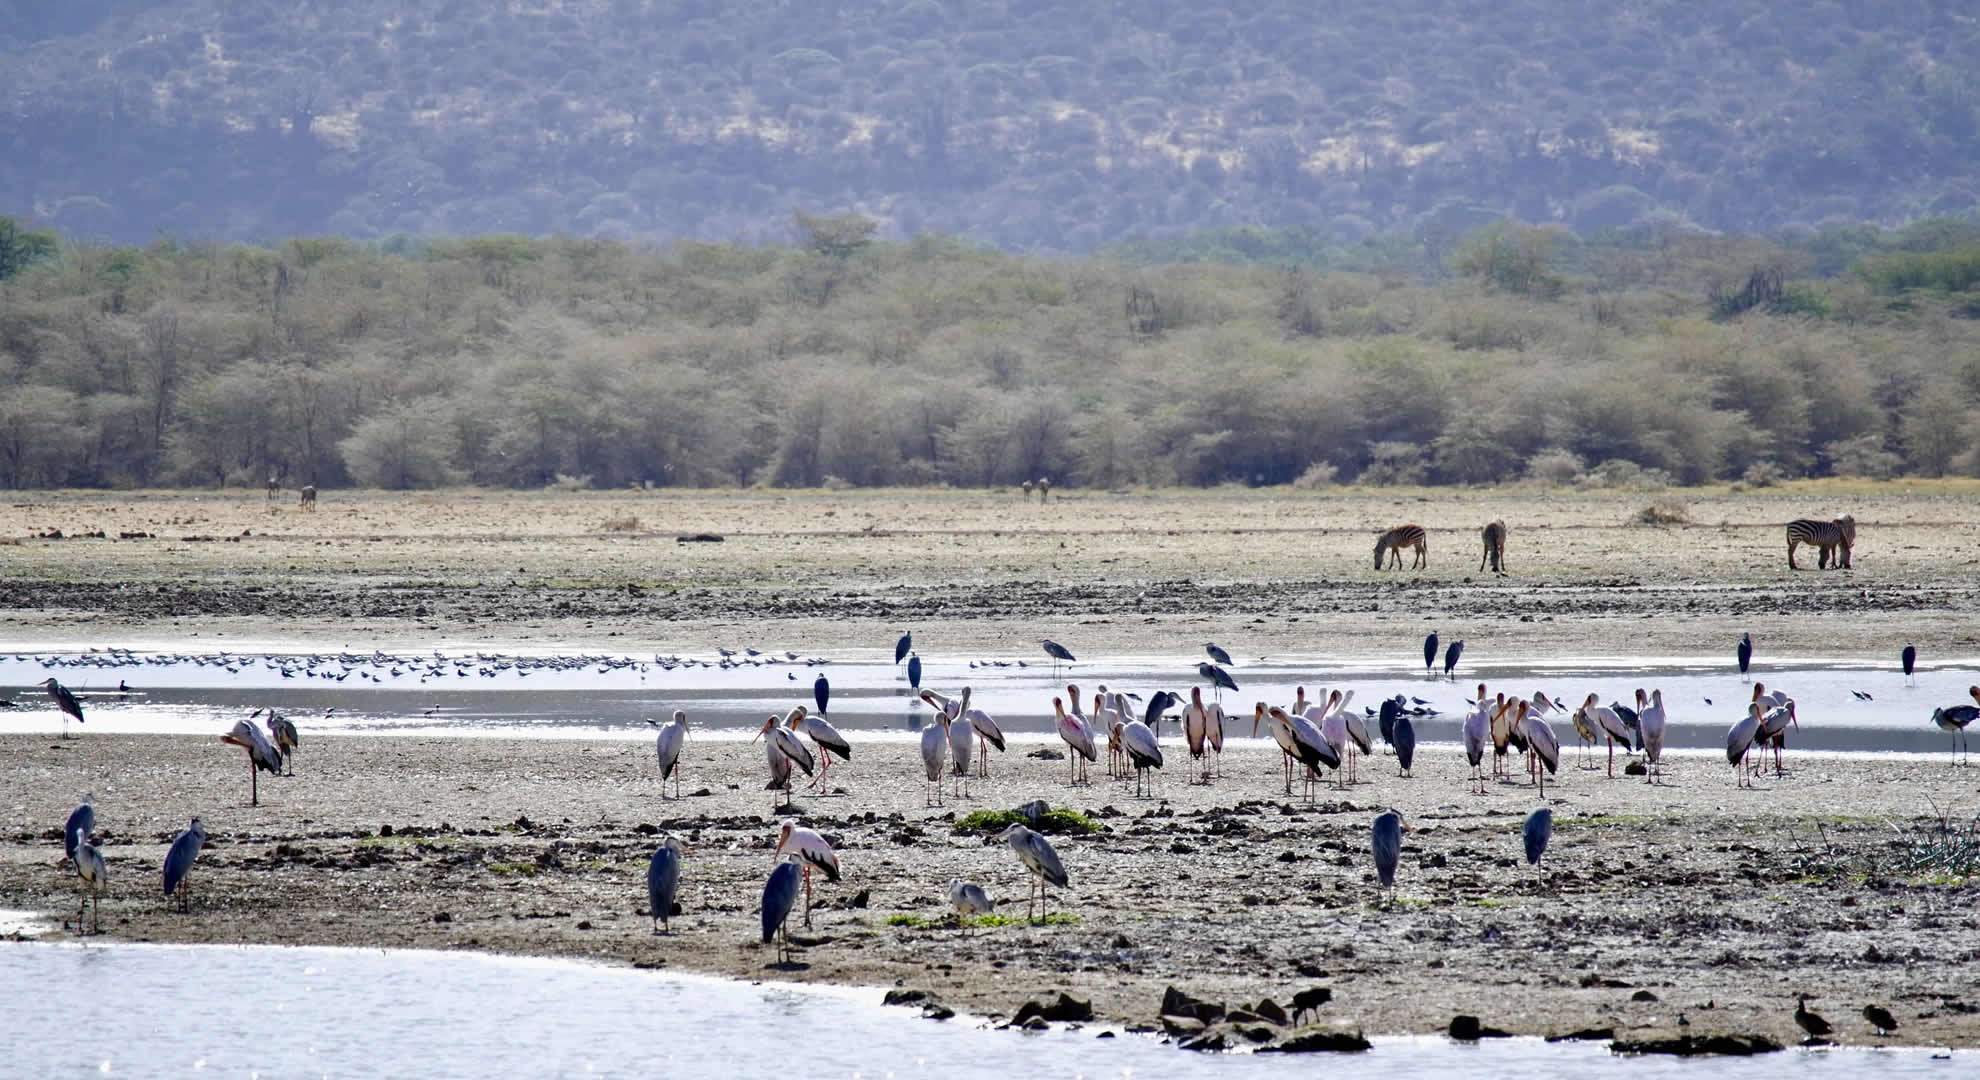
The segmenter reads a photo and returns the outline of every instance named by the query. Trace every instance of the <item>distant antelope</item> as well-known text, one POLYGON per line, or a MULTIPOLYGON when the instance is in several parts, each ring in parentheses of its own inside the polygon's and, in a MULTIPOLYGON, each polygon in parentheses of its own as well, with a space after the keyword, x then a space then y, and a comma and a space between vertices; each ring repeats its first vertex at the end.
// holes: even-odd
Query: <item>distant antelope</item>
POLYGON ((1489 560, 1491 570, 1495 573, 1506 573, 1503 564, 1508 529, 1503 520, 1496 520, 1485 526, 1482 531, 1483 553, 1479 570, 1484 570, 1489 560))
POLYGON ((1800 569, 1795 561, 1795 552, 1798 544, 1807 543, 1819 548, 1818 568, 1832 568, 1851 568, 1851 552, 1855 536, 1855 521, 1850 514, 1827 522, 1808 519, 1793 520, 1785 527, 1790 569, 1800 569))
POLYGON ((1375 548, 1375 569, 1382 571, 1385 553, 1390 556, 1394 568, 1401 569, 1401 550, 1411 546, 1416 554, 1411 569, 1427 568, 1427 533, 1420 525, 1410 524, 1396 527, 1384 533, 1378 538, 1375 548))
POLYGON ((317 488, 312 484, 306 484, 300 490, 300 507, 311 510, 315 508, 317 496, 317 488))

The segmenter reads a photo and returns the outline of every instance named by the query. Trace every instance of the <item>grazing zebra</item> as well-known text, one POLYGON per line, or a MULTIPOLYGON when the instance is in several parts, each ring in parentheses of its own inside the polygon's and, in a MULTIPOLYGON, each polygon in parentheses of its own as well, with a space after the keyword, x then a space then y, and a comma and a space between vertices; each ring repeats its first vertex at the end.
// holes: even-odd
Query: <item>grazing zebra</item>
POLYGON ((1508 530, 1503 520, 1495 520, 1482 529, 1483 553, 1479 570, 1484 570, 1488 560, 1494 573, 1506 573, 1503 565, 1506 539, 1508 530))
POLYGON ((316 507, 317 488, 312 484, 306 484, 300 490, 300 507, 312 510, 316 507))
POLYGON ((1382 534, 1377 541, 1374 553, 1376 571, 1384 569, 1384 556, 1386 552, 1391 556, 1394 568, 1401 569, 1401 551, 1406 547, 1414 547, 1415 559, 1411 568, 1427 568, 1427 533, 1420 525, 1409 524, 1396 527, 1382 534))
POLYGON ((1805 543, 1819 547, 1818 568, 1831 568, 1832 555, 1835 568, 1851 568, 1851 552, 1855 536, 1855 523, 1852 515, 1844 516, 1827 522, 1808 519, 1797 519, 1787 524, 1786 533, 1790 569, 1800 569, 1795 561, 1795 552, 1798 545, 1805 543))

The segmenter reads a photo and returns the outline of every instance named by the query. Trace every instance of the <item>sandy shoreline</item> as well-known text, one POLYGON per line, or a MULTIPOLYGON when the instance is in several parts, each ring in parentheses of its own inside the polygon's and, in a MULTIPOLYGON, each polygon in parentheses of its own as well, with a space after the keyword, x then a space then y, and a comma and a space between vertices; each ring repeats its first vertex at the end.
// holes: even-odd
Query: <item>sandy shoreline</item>
POLYGON ((60 860, 59 824, 81 791, 94 790, 113 882, 102 928, 120 940, 466 948, 589 957, 723 975, 918 987, 970 1012, 1007 1016, 1024 1001, 1064 989, 1116 1022, 1151 1022, 1166 985, 1231 1003, 1331 986, 1324 1024, 1374 1033, 1440 1032, 1458 1012, 1523 1035, 1609 1027, 1626 1036, 1722 1031, 1794 1039, 1793 996, 1807 992, 1849 1043, 1875 1043, 1857 1011, 1870 1001, 1891 1007, 1910 1045, 1980 1046, 1980 951, 1966 940, 1976 883, 1896 871, 1892 840, 1948 805, 1969 821, 1980 772, 1947 768, 1942 759, 1790 757, 1791 775, 1737 791, 1726 768, 1686 757, 1665 788, 1567 767, 1549 794, 1559 824, 1543 875, 1517 860, 1519 822, 1540 800, 1524 783, 1467 795, 1460 756, 1433 751, 1408 781, 1380 758, 1345 792, 1322 790, 1314 807, 1281 795, 1277 754, 1250 747, 1226 755, 1224 778, 1205 788, 1166 778, 1159 800, 1141 800, 1099 775, 1091 788, 1066 789, 1060 763, 1005 755, 962 801, 925 809, 911 748, 878 740, 833 774, 851 794, 799 797, 800 816, 838 844, 845 880, 822 886, 800 972, 766 970, 770 955, 754 943, 755 911, 776 828, 756 747, 689 743, 685 799, 661 798, 647 744, 347 737, 308 740, 295 779, 264 779, 262 807, 246 808, 242 754, 207 738, 123 736, 60 740, 2 737, 11 801, 0 837, 0 906, 72 915, 80 893, 60 860), (1077 915, 1072 925, 994 927, 966 937, 947 924, 939 887, 952 875, 980 881, 999 900, 1023 896, 1023 874, 1008 849, 952 833, 946 814, 1012 807, 1034 796, 1097 814, 1109 832, 1056 841, 1074 883, 1052 905, 1077 915), (675 936, 654 938, 642 913, 644 868, 659 829, 692 844, 675 936), (197 811, 217 840, 199 862, 193 915, 166 906, 155 881, 166 842, 197 811), (1391 804, 1409 817, 1399 903, 1377 905, 1365 845, 1369 820, 1391 804))

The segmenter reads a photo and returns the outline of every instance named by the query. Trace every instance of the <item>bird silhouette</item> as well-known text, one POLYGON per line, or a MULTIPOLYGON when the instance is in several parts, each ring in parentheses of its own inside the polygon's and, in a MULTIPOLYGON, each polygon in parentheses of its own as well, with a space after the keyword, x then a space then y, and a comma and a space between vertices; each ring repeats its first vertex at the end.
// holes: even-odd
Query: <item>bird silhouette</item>
POLYGON ((1439 640, 1438 634, 1433 631, 1424 639, 1423 651, 1426 673, 1433 673, 1438 650, 1439 640))
POLYGON ((1880 1006, 1872 1004, 1866 1004, 1861 1012, 1863 1016, 1876 1030, 1876 1034, 1881 1037, 1886 1036, 1899 1028, 1898 1023, 1888 1010, 1880 1006))
POLYGON ((1917 651, 1913 644, 1907 643, 1901 651, 1900 656, 1901 666, 1908 685, 1915 685, 1915 671, 1917 651))
POLYGON ((1833 1029, 1824 1018, 1806 1009, 1806 997, 1800 996, 1794 1018, 1798 1025, 1807 1033, 1811 1040, 1822 1039, 1830 1035, 1833 1029))
POLYGON ((1739 670, 1743 680, 1748 675, 1753 649, 1750 634, 1744 633, 1736 648, 1736 656, 1739 670))

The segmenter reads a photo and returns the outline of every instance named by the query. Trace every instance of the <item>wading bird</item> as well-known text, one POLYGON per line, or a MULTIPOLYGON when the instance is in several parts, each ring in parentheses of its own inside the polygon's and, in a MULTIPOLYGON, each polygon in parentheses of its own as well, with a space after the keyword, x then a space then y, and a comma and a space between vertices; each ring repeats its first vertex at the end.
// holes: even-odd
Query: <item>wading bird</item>
POLYGON ((827 713, 830 694, 830 685, 828 680, 824 675, 820 675, 814 682, 814 699, 821 717, 827 713))
POLYGON ((1438 651, 1439 635, 1434 631, 1425 638, 1423 645, 1423 651, 1426 674, 1433 674, 1438 651))
POLYGON ((1209 735, 1209 716, 1201 697, 1200 688, 1192 686, 1191 691, 1191 701, 1182 714, 1183 733, 1192 761, 1198 763, 1198 768, 1194 770, 1190 783, 1208 784, 1210 779, 1207 756, 1207 746, 1209 735))
POLYGON ((1907 685, 1916 685, 1915 676, 1915 670, 1917 651, 1913 644, 1907 643, 1901 651, 1900 658, 1901 666, 1907 685))
MULTIPOLYGON (((942 805, 943 772, 947 756, 947 744, 951 722, 949 716, 937 706, 936 722, 923 729, 920 735, 920 751, 927 783, 924 788, 924 805, 942 805), (929 798, 929 789, 928 785, 933 785, 933 800, 929 798)), ((924 700, 929 696, 924 691, 924 700)))
POLYGON ((683 855, 690 852, 676 837, 668 835, 661 842, 651 857, 647 878, 649 901, 649 912, 652 917, 656 934, 670 930, 670 918, 677 893, 683 855))
POLYGON ((1531 759, 1530 771, 1538 787, 1540 797, 1544 799, 1546 775, 1556 774, 1559 761, 1559 744, 1555 733, 1548 722, 1532 710, 1529 702, 1520 701, 1515 725, 1526 738, 1531 759))
MULTIPOLYGON (((1136 797, 1143 797, 1145 783, 1147 792, 1152 793, 1152 778, 1148 774, 1148 769, 1163 769, 1164 761, 1154 729, 1151 724, 1140 720, 1134 720, 1123 724, 1121 732, 1121 746, 1136 777, 1136 797)), ((1159 724, 1159 714, 1152 719, 1159 724)))
POLYGON ((775 857, 793 856, 801 865, 805 896, 805 926, 811 927, 810 911, 812 901, 811 886, 811 871, 815 868, 824 874, 829 882, 839 882, 840 873, 838 861, 832 848, 818 832, 786 822, 782 827, 775 851, 775 857))
POLYGON ((178 835, 170 846, 163 867, 163 891, 168 898, 176 892, 180 898, 182 911, 189 911, 190 901, 186 878, 207 839, 207 833, 200 818, 193 817, 187 829, 178 835))
POLYGON ((671 775, 676 785, 676 797, 679 797, 680 780, 679 765, 688 725, 686 712, 676 709, 673 714, 672 720, 663 726, 649 717, 646 723, 658 729, 656 739, 656 753, 662 787, 663 798, 665 793, 665 783, 671 775))
POLYGON ((1655 784, 1662 780, 1661 760, 1666 730, 1666 715, 1660 688, 1651 692, 1650 703, 1641 707, 1638 714, 1639 732, 1644 752, 1648 761, 1647 782, 1655 784))
POLYGON ((1213 663, 1226 667, 1233 666, 1232 658, 1227 651, 1210 642, 1205 642, 1204 647, 1206 654, 1213 663))
POLYGON ((904 658, 910 653, 912 646, 912 635, 910 631, 900 636, 896 643, 894 658, 895 665, 899 665, 904 658))
MULTIPOLYGON (((1935 725, 1952 736, 1952 749, 1955 767, 1959 767, 1965 760, 1970 760, 1970 744, 1966 744, 1966 729, 1980 714, 1980 705, 1959 704, 1954 706, 1935 708, 1932 719, 1935 725), (1960 753, 1963 745, 1967 745, 1968 752, 1963 760, 1960 753)), ((1980 686, 1969 690, 1980 702, 1980 686)))
POLYGON ((764 790, 783 790, 787 804, 791 795, 793 767, 801 769, 807 777, 814 775, 814 756, 790 730, 779 726, 784 719, 772 713, 760 729, 757 737, 766 739, 766 758, 771 778, 764 790))
POLYGON ((1465 753, 1471 769, 1471 782, 1473 792, 1481 795, 1486 794, 1485 779, 1482 769, 1482 765, 1486 742, 1491 735, 1491 703, 1485 700, 1485 686, 1480 684, 1473 711, 1466 716, 1461 733, 1465 753))
POLYGON ((966 932, 969 926, 968 917, 989 914, 994 910, 994 906, 980 886, 954 877, 947 882, 946 891, 948 902, 955 910, 958 927, 966 932))
POLYGON ((76 848, 80 838, 85 838, 94 832, 96 820, 93 805, 93 793, 85 795, 81 805, 75 808, 65 821, 64 830, 65 856, 72 864, 76 857, 76 848))
POLYGON ((1054 679, 1057 677, 1058 664, 1062 661, 1068 663, 1073 662, 1077 659, 1063 646, 1048 639, 1041 641, 1041 645, 1046 654, 1054 659, 1054 679))
POLYGON ((73 693, 52 676, 41 683, 50 698, 64 715, 61 738, 66 739, 71 737, 67 729, 68 719, 72 716, 80 725, 84 720, 83 712, 80 702, 73 693))
MULTIPOLYGON (((1035 890, 1040 919, 1045 917, 1046 883, 1063 888, 1069 886, 1069 879, 1056 852, 1044 837, 1021 824, 1013 824, 997 835, 997 839, 1007 842, 1025 867, 1031 879, 1031 889, 1035 890)), ((1032 919, 1032 893, 1028 890, 1027 918, 1032 919)))
POLYGON ((1529 864, 1535 866, 1539 865, 1549 843, 1553 824, 1553 816, 1550 808, 1542 808, 1534 811, 1528 816, 1523 827, 1522 836, 1525 857, 1529 864))
POLYGON ((1777 777, 1784 775, 1783 754, 1786 738, 1786 730, 1790 725, 1798 729, 1798 720, 1795 703, 1790 698, 1784 706, 1764 712, 1756 742, 1760 745, 1771 746, 1774 750, 1777 777))
POLYGON ((793 710, 788 719, 788 725, 791 731, 809 738, 818 749, 817 758, 821 766, 813 785, 823 792, 834 755, 845 761, 850 761, 852 752, 849 742, 824 717, 810 715, 801 704, 793 710))
POLYGON ((770 944, 775 940, 780 941, 777 964, 789 963, 791 953, 787 925, 788 917, 794 905, 799 890, 800 870, 795 862, 781 861, 773 868, 763 891, 761 909, 761 943, 770 944))
POLYGON ((1275 740, 1303 767, 1304 796, 1309 802, 1313 799, 1313 784, 1318 778, 1317 768, 1323 764, 1337 771, 1341 763, 1337 753, 1328 742, 1318 727, 1305 717, 1292 715, 1277 707, 1270 707, 1265 712, 1273 723, 1275 740))
POLYGON ((1400 768, 1400 775, 1413 776, 1412 768, 1416 739, 1413 723, 1407 715, 1399 715, 1395 720, 1391 742, 1395 750, 1400 768))
POLYGON ((911 689, 919 690, 921 681, 923 668, 922 660, 916 655, 912 655, 908 658, 907 673, 911 689))
POLYGON ((280 771, 280 758, 279 754, 260 729, 247 719, 236 722, 230 733, 220 737, 221 741, 244 748, 250 761, 251 781, 251 806, 258 806, 258 771, 265 770, 278 775, 280 771))
POLYGON ((1400 813, 1392 809, 1378 816, 1374 821, 1371 831, 1371 846, 1380 889, 1388 890, 1393 898, 1395 877, 1400 857, 1401 834, 1407 828, 1400 813))
POLYGON ((1220 704, 1213 702, 1205 705, 1206 734, 1214 767, 1206 766, 1206 774, 1221 778, 1221 756, 1225 733, 1226 715, 1220 704))
POLYGON ((1216 665, 1208 663, 1200 663, 1197 668, 1199 676, 1212 684, 1219 696, 1222 690, 1228 689, 1234 692, 1238 691, 1238 685, 1226 671, 1216 665))
POLYGON ((960 708, 963 719, 967 721, 967 726, 977 739, 977 748, 980 754, 978 761, 978 775, 987 778, 989 749, 993 747, 1001 753, 1006 751, 1006 740, 993 718, 983 710, 970 707, 971 687, 965 687, 961 696, 960 708))
MULTIPOLYGON (((1083 782, 1087 764, 1097 759, 1097 751, 1093 736, 1082 721, 1066 712, 1062 698, 1054 697, 1055 723, 1058 734, 1068 747, 1069 777, 1069 787, 1083 782)), ((1077 687, 1068 687, 1075 692, 1077 687)))
POLYGON ((1463 651, 1465 644, 1463 640, 1458 640, 1451 643, 1446 650, 1444 658, 1444 676, 1454 682, 1454 672, 1463 651))
POLYGON ((1736 657, 1739 671, 1742 676, 1742 682, 1748 676, 1753 649, 1750 634, 1743 633, 1740 641, 1736 647, 1736 657))
POLYGON ((1798 1003, 1794 1018, 1797 1023, 1807 1034, 1811 1041, 1824 1039, 1832 1033, 1832 1027, 1824 1018, 1806 1009, 1806 995, 1798 997, 1798 1003))
POLYGON ((1755 702, 1749 704, 1747 712, 1732 726, 1727 735, 1726 752, 1728 760, 1735 772, 1736 786, 1750 786, 1751 781, 1743 764, 1762 723, 1762 706, 1755 702))
POLYGON ((1888 1010, 1875 1004, 1866 1004, 1862 1011, 1863 1018, 1872 1025, 1878 1037, 1886 1037, 1899 1028, 1898 1022, 1888 1010))
POLYGON ((77 916, 77 931, 82 932, 82 919, 85 909, 90 909, 92 929, 100 930, 100 891, 107 888, 107 865, 101 851, 89 836, 87 830, 77 829, 68 837, 68 845, 72 850, 72 859, 85 888, 83 900, 77 916))
POLYGON ((293 754, 299 746, 299 733, 292 721, 279 715, 272 707, 264 721, 270 741, 274 744, 283 765, 283 775, 293 776, 293 754))

